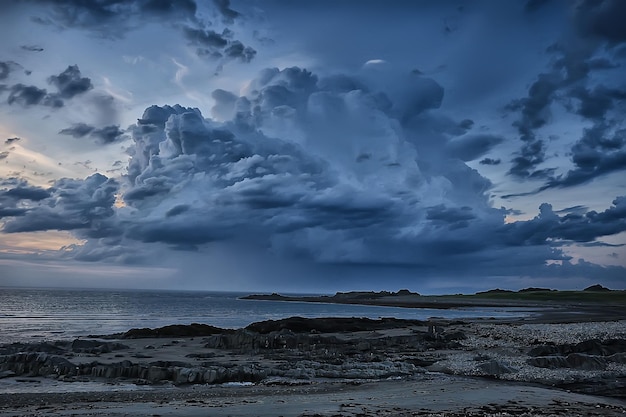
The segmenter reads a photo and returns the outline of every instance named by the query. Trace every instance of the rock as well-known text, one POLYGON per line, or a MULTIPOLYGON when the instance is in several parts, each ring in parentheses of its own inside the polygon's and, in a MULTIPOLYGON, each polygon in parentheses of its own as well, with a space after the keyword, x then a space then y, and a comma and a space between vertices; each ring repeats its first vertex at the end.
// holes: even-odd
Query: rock
POLYGON ((585 370, 604 370, 607 365, 607 358, 600 356, 583 354, 579 353, 571 353, 565 357, 563 356, 548 356, 531 358, 527 361, 530 365, 542 368, 556 369, 559 368, 571 368, 585 370))
POLYGON ((585 370, 604 370, 607 364, 607 360, 603 357, 578 353, 573 353, 567 356, 566 360, 568 367, 573 368, 585 370))
POLYGON ((517 372, 517 369, 511 367, 507 365, 496 360, 492 359, 479 365, 478 368, 480 371, 486 375, 497 377, 503 374, 517 372))
POLYGON ((590 355, 607 356, 617 353, 626 353, 626 339, 609 339, 603 341, 599 339, 590 339, 576 344, 564 344, 560 345, 548 344, 536 346, 530 350, 528 354, 531 356, 545 356, 554 355, 565 356, 574 353, 582 353, 590 355))
POLYGON ((136 329, 132 329, 121 335, 121 338, 125 339, 148 338, 171 337, 193 337, 208 336, 216 334, 225 334, 233 331, 229 329, 224 329, 204 324, 193 323, 189 325, 172 325, 154 329, 146 328, 136 329))
POLYGON ((531 358, 526 362, 532 366, 543 368, 554 369, 561 368, 567 368, 568 364, 564 356, 542 356, 540 357, 531 358))
POLYGON ((616 353, 607 357, 607 360, 618 363, 625 364, 626 364, 626 353, 616 353))
POLYGON ((128 346, 118 343, 114 343, 106 342, 95 340, 75 339, 71 345, 72 352, 99 354, 104 353, 108 353, 113 351, 118 350, 128 349, 128 346))
POLYGON ((165 380, 170 380, 170 372, 166 368, 155 366, 148 367, 144 378, 153 383, 158 382, 165 380))
POLYGON ((453 373, 449 368, 442 365, 438 363, 435 363, 425 368, 427 371, 440 373, 451 374, 453 373))
POLYGON ((285 329, 297 333, 309 333, 313 330, 323 333, 345 332, 368 331, 390 328, 405 327, 415 325, 422 325, 423 322, 415 320, 407 320, 391 318, 384 318, 377 320, 365 318, 313 318, 292 317, 280 320, 271 320, 253 323, 244 329, 258 333, 265 334, 285 329))
POLYGON ((553 345, 540 345, 533 348, 527 354, 534 357, 541 356, 560 355, 562 353, 562 349, 552 344, 553 345))

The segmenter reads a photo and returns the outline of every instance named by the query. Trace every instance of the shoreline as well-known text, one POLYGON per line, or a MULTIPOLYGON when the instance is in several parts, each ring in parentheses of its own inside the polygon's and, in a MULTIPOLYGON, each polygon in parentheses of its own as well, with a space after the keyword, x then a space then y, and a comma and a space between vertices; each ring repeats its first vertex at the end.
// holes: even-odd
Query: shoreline
MULTIPOLYGON (((573 413, 592 416, 623 416, 626 412, 626 318, 619 306, 596 303, 505 303, 492 307, 532 309, 532 315, 521 317, 458 319, 431 318, 426 320, 347 318, 291 318, 258 322, 239 329, 223 329, 206 324, 174 325, 153 329, 134 329, 114 335, 97 335, 62 341, 0 345, 0 416, 36 415, 59 416, 87 415, 98 416, 222 416, 364 417, 377 416, 567 416, 573 413), (10 383, 20 392, 7 393, 10 383), (55 393, 45 391, 54 384, 55 393)), ((473 302, 463 307, 478 307, 473 302)))
POLYGON ((19 415, 43 415, 66 416, 84 415, 99 416, 120 416, 131 415, 139 417, 158 416, 273 416, 314 417, 435 416, 555 416, 584 415, 589 416, 619 416, 626 412, 626 404, 616 400, 572 393, 534 385, 506 382, 495 385, 492 381, 474 378, 432 375, 413 380, 368 382, 359 384, 341 383, 326 383, 296 387, 276 387, 258 386, 238 388, 209 387, 161 390, 152 392, 97 393, 72 393, 64 395, 38 394, 16 398, 0 393, 0 416, 19 415))
POLYGON ((539 416, 568 415, 567 410, 585 410, 587 416, 623 415, 626 411, 626 321, 534 322, 515 320, 436 320, 424 321, 391 319, 325 318, 315 319, 292 318, 282 320, 258 322, 243 329, 221 329, 206 325, 173 326, 157 329, 134 329, 123 334, 61 342, 0 347, 0 385, 10 379, 33 388, 30 392, 0 393, 0 416, 19 415, 66 415, 121 416, 129 413, 139 416, 166 415, 205 416, 250 415, 310 417, 315 416, 367 416, 384 415, 413 416, 510 415, 539 416), (110 388, 78 393, 89 381, 112 384, 110 388), (68 387, 65 392, 46 393, 46 382, 68 387), (136 384, 138 389, 113 391, 120 388, 136 384))
POLYGON ((339 292, 334 295, 310 296, 292 296, 275 293, 267 294, 249 294, 239 299, 262 301, 358 305, 418 309, 446 310, 480 308, 513 308, 528 312, 528 316, 518 317, 486 318, 462 318, 461 320, 470 321, 495 319, 501 321, 521 321, 541 323, 565 323, 621 320, 626 318, 624 311, 626 307, 626 291, 605 290, 560 291, 541 289, 528 289, 517 292, 501 290, 493 290, 472 295, 447 295, 425 296, 405 290, 401 290, 395 293, 386 291, 376 292, 339 292))

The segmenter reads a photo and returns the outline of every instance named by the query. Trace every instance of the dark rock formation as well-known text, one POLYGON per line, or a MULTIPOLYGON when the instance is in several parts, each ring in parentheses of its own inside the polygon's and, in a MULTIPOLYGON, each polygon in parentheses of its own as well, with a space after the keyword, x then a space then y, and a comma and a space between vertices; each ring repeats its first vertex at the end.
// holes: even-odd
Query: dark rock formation
POLYGON ((97 354, 108 353, 113 351, 126 349, 129 347, 121 343, 106 342, 95 340, 75 339, 71 344, 71 351, 79 353, 86 353, 97 354))
POLYGON ((154 329, 148 328, 132 329, 120 335, 121 338, 126 339, 148 338, 171 337, 198 337, 231 332, 233 331, 229 329, 224 329, 205 324, 194 323, 189 325, 172 325, 154 329))
POLYGON ((483 374, 494 377, 498 377, 503 374, 517 372, 517 369, 516 369, 496 360, 492 359, 479 365, 478 368, 483 374))
POLYGON ((406 327, 425 324, 418 320, 408 320, 392 318, 384 318, 377 320, 366 318, 312 318, 292 317, 287 319, 277 320, 271 320, 253 323, 244 329, 263 334, 284 330, 289 330, 296 333, 305 333, 316 332, 323 333, 346 332, 369 331, 402 327, 406 327))
POLYGON ((529 359, 528 363, 533 366, 544 368, 556 369, 559 368, 572 368, 584 370, 603 370, 606 368, 608 360, 601 356, 590 355, 578 353, 572 353, 566 356, 543 356, 529 359))
POLYGON ((592 355, 608 356, 618 353, 626 353, 626 339, 609 339, 604 341, 597 339, 590 339, 576 344, 564 344, 560 345, 548 344, 536 346, 529 351, 529 355, 534 357, 541 356, 559 355, 561 356, 568 355, 572 353, 582 353, 592 355))
POLYGON ((604 341, 597 339, 591 339, 575 344, 569 344, 557 345, 551 344, 536 346, 529 351, 529 355, 533 357, 528 360, 529 364, 537 367, 554 369, 561 368, 571 368, 585 370, 604 370, 609 362, 614 362, 623 363, 622 360, 626 359, 626 340, 622 339, 609 339, 604 341))

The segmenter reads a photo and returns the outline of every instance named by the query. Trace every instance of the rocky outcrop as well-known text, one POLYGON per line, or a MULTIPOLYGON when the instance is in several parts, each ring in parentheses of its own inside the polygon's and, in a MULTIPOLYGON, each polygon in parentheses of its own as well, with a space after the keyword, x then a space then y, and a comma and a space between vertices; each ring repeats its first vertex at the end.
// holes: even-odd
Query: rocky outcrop
POLYGON ((49 355, 42 353, 19 353, 2 358, 0 365, 0 371, 6 376, 39 376, 54 377, 66 380, 88 377, 110 379, 131 379, 137 382, 151 384, 166 382, 171 382, 175 384, 218 383, 235 381, 240 382, 257 382, 267 377, 267 371, 253 366, 235 366, 228 368, 220 366, 206 367, 200 367, 180 362, 170 363, 156 362, 147 364, 143 363, 136 363, 126 360, 115 363, 104 363, 94 362, 77 365, 62 357, 49 355))
POLYGON ((148 338, 177 337, 199 337, 232 332, 230 329, 224 329, 205 324, 193 323, 189 325, 174 325, 166 326, 154 329, 148 328, 132 329, 120 335, 120 338, 125 339, 148 338))
POLYGON ((308 333, 312 332, 327 333, 347 332, 370 331, 419 325, 423 325, 424 321, 399 319, 393 318, 384 318, 377 320, 366 318, 312 318, 292 317, 287 319, 277 320, 272 320, 257 322, 246 327, 246 330, 263 334, 284 330, 288 330, 297 333, 308 333))
POLYGON ((518 371, 514 368, 500 361, 495 360, 491 359, 478 365, 478 369, 480 370, 482 374, 487 376, 498 377, 504 374, 513 373, 518 371))
POLYGON ((442 320, 423 322, 389 319, 375 320, 352 318, 307 319, 295 317, 289 319, 256 323, 243 329, 222 331, 211 326, 197 325, 135 330, 124 333, 125 340, 80 338, 74 341, 0 345, 0 378, 13 377, 43 376, 68 381, 100 379, 131 381, 138 384, 217 384, 227 382, 292 381, 301 383, 315 378, 361 380, 411 376, 425 371, 539 383, 583 392, 623 397, 626 390, 626 377, 623 371, 626 360, 626 339, 621 339, 623 327, 589 325, 590 335, 614 335, 612 339, 591 338, 579 343, 563 343, 581 340, 566 333, 553 338, 553 330, 533 337, 553 342, 535 343, 531 350, 526 347, 529 331, 545 330, 532 325, 528 327, 493 324, 468 325, 442 320), (131 339, 146 337, 160 337, 166 334, 172 335, 169 339, 144 341, 131 339))
MULTIPOLYGON (((421 359, 416 353, 442 348, 447 349, 455 348, 465 336, 461 331, 448 332, 445 326, 431 325, 428 331, 406 330, 386 334, 378 331, 385 329, 400 329, 419 322, 393 319, 374 320, 357 318, 308 319, 296 317, 289 319, 257 323, 240 330, 224 330, 206 325, 172 326, 156 329, 134 329, 119 336, 127 339, 169 336, 177 337, 204 336, 198 342, 206 351, 196 352, 176 361, 157 360, 149 361, 150 356, 136 352, 117 362, 110 362, 114 355, 105 355, 107 360, 85 361, 90 355, 97 359, 106 353, 128 349, 127 345, 112 340, 96 339, 79 339, 69 342, 12 345, 1 348, 0 376, 46 376, 70 380, 78 378, 128 379, 145 384, 154 384, 166 381, 176 384, 239 382, 258 382, 269 376, 300 379, 321 378, 366 379, 411 375, 422 370, 421 365, 430 365, 434 361, 421 359), (269 360, 266 365, 233 363, 216 360, 216 351, 254 356, 261 353, 269 360)), ((151 351, 185 342, 173 340, 158 347, 152 344, 142 347, 151 351)))
POLYGON ((566 356, 543 356, 534 358, 530 358, 527 362, 531 365, 536 367, 553 369, 562 368, 572 368, 584 370, 604 370, 606 367, 608 362, 606 358, 597 356, 577 353, 573 353, 566 356))
POLYGON ((548 344, 536 346, 529 351, 529 356, 533 356, 527 362, 531 365, 536 367, 553 369, 564 368, 569 368, 585 370, 605 370, 609 362, 623 363, 626 358, 626 340, 622 339, 609 339, 603 341, 599 339, 591 339, 575 344, 548 344))
POLYGON ((123 350, 128 348, 128 346, 120 343, 108 342, 98 340, 76 339, 71 343, 71 351, 78 353, 83 353, 98 354, 107 353, 119 350, 123 350))
POLYGON ((534 347, 529 352, 529 356, 540 356, 559 355, 563 356, 573 353, 582 353, 590 355, 596 355, 607 356, 619 353, 626 353, 626 339, 610 339, 606 340, 594 339, 590 339, 576 344, 562 344, 558 345, 554 344, 545 344, 534 347))

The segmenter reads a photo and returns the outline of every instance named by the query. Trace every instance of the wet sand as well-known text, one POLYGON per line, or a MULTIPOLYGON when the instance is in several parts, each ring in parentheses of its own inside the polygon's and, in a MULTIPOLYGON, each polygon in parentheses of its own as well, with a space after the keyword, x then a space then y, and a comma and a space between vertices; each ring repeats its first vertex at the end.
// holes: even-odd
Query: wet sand
POLYGON ((200 387, 174 388, 147 392, 39 394, 0 395, 0 416, 224 416, 334 416, 359 417, 380 416, 616 416, 626 415, 626 403, 618 400, 578 394, 531 385, 502 382, 437 374, 428 374, 412 380, 395 380, 361 384, 341 383, 317 383, 305 386, 291 387, 252 386, 248 387, 200 387))

